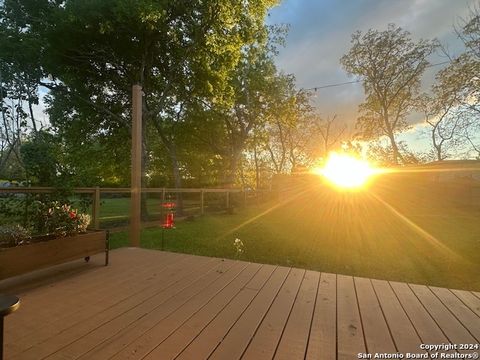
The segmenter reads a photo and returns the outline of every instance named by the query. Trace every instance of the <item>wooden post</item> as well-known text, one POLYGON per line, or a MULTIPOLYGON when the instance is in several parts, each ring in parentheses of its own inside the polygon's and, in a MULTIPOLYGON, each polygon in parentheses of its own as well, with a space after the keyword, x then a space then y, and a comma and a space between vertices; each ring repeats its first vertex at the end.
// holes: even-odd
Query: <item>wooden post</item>
POLYGON ((230 207, 230 193, 227 189, 226 194, 226 208, 229 209, 230 207))
POLYGON ((201 211, 201 215, 204 215, 204 189, 201 189, 201 199, 200 197, 201 203, 201 207, 200 205, 201 211))
POLYGON ((243 191, 243 204, 245 208, 247 205, 247 192, 244 188, 243 191))
POLYGON ((132 90, 132 132, 131 171, 131 198, 130 227, 130 243, 132 247, 140 247, 141 215, 141 162, 142 140, 142 87, 139 85, 133 85, 132 90))
POLYGON ((97 186, 94 191, 93 210, 93 217, 94 229, 99 231, 100 227, 100 188, 97 186))
MULTIPOLYGON (((161 203, 160 215, 161 219, 160 220, 160 224, 163 224, 165 219, 164 218, 165 214, 165 210, 164 206, 166 198, 166 193, 165 188, 162 188, 161 203)), ((162 235, 163 237, 163 232, 162 235)))

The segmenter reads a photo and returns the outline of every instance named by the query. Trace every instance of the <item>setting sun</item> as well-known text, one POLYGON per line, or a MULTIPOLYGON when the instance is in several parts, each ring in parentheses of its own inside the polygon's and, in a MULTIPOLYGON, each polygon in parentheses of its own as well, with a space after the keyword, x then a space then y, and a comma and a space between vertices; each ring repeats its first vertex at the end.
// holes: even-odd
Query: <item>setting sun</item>
POLYGON ((366 184, 371 176, 375 174, 377 171, 371 167, 369 163, 366 161, 358 159, 352 156, 341 154, 331 153, 324 167, 314 169, 314 173, 324 176, 328 181, 338 188, 354 190, 360 188, 366 184))

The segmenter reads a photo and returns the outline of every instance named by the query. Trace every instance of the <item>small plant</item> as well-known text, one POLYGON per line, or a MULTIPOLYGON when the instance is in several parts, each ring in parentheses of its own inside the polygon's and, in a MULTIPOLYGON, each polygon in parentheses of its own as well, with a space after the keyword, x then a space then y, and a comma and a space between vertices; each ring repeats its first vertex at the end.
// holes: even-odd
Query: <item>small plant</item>
POLYGON ((234 245, 236 252, 236 257, 238 258, 244 253, 245 249, 245 247, 242 241, 238 238, 237 237, 234 241, 234 245))
POLYGON ((28 242, 30 238, 30 234, 28 230, 20 225, 17 224, 13 225, 0 225, 0 247, 13 247, 24 244, 28 242))
POLYGON ((54 202, 50 203, 39 203, 36 219, 34 226, 35 229, 38 233, 61 236, 65 236, 77 233, 85 232, 91 220, 89 215, 79 213, 68 204, 61 204, 58 202, 54 202))

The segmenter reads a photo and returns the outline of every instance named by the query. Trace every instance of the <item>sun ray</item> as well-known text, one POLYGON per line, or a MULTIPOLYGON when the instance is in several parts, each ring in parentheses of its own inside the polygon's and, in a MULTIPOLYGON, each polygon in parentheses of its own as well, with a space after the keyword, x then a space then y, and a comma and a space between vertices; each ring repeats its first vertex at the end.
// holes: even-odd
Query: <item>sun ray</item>
POLYGON ((400 219, 409 227, 425 239, 431 244, 451 257, 457 261, 464 261, 466 260, 459 255, 424 229, 419 226, 414 222, 400 212, 394 207, 387 202, 382 199, 374 193, 370 192, 370 195, 383 205, 392 213, 400 219))
POLYGON ((309 188, 299 191, 274 205, 257 215, 247 220, 228 231, 217 237, 217 240, 224 238, 232 234, 246 226, 268 214, 280 207, 284 206, 288 203, 293 201, 306 193, 311 190, 311 186, 309 188))

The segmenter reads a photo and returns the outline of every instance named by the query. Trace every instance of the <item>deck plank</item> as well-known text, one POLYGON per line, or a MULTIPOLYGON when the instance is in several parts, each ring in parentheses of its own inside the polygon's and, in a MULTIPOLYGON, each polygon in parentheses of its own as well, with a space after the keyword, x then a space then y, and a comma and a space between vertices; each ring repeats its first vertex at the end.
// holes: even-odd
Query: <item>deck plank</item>
MULTIPOLYGON (((137 307, 141 304, 145 304, 145 301, 154 302, 161 302, 173 296, 184 288, 189 286, 196 279, 195 270, 201 270, 205 271, 209 269, 218 266, 218 262, 200 258, 194 260, 191 267, 186 267, 182 269, 176 269, 175 273, 169 274, 165 274, 165 278, 161 278, 157 280, 156 285, 152 285, 148 290, 117 305, 112 307, 98 315, 90 318, 74 327, 71 327, 64 331, 53 337, 54 341, 45 341, 30 348, 21 354, 22 359, 36 359, 48 356, 66 347, 75 342, 79 341, 89 334, 103 325, 109 325, 115 319, 115 324, 119 322, 118 317, 133 310, 142 313, 137 307)), ((201 272, 198 276, 203 276, 201 272)), ((123 326, 120 322, 119 326, 123 326)))
POLYGON ((390 334, 390 330, 388 326, 372 285, 370 279, 354 277, 354 280, 360 312, 364 333, 367 348, 367 352, 372 354, 379 353, 387 353, 391 354, 397 351, 390 334))
POLYGON ((430 289, 437 297, 450 311, 458 320, 469 332, 475 339, 477 343, 480 343, 480 329, 479 322, 480 318, 470 309, 457 297, 448 289, 435 287, 430 287, 430 289))
POLYGON ((274 358, 280 360, 299 359, 303 360, 305 357, 315 304, 316 296, 318 290, 319 272, 306 271, 305 275, 295 302, 285 328, 274 358))
POLYGON ((410 285, 412 290, 422 303, 435 321, 437 322, 452 344, 459 344, 466 341, 466 343, 474 343, 475 340, 468 331, 450 312, 441 302, 427 286, 419 285, 410 285))
MULTIPOLYGON (((269 279, 275 269, 275 266, 269 265, 264 265, 249 283, 238 294, 233 301, 228 304, 207 327, 203 329, 201 333, 183 350, 177 358, 179 360, 191 359, 196 360, 203 359, 207 359, 220 343, 225 335, 235 323, 269 279)), ((151 359, 158 359, 153 356, 151 359)))
POLYGON ((357 353, 366 353, 365 341, 361 321, 354 284, 353 278, 349 276, 339 275, 337 277, 337 331, 338 353, 338 360, 350 360, 357 357, 357 353))
POLYGON ((131 327, 125 328, 120 335, 112 339, 108 347, 101 346, 100 350, 96 349, 90 354, 86 354, 85 359, 103 359, 107 358, 130 359, 138 359, 142 358, 150 353, 194 315, 205 306, 215 299, 220 299, 227 302, 233 298, 238 291, 257 273, 261 266, 257 264, 245 264, 239 263, 235 265, 235 270, 223 275, 216 283, 209 287, 204 289, 188 302, 184 304, 166 317, 160 317, 154 313, 150 313, 148 318, 131 327), (129 346, 118 346, 118 342, 123 342, 129 346))
MULTIPOLYGON (((76 298, 80 303, 70 303, 70 309, 66 309, 60 314, 57 312, 46 312, 47 318, 40 317, 35 323, 27 327, 23 323, 19 323, 16 329, 23 329, 22 335, 16 337, 16 341, 21 343, 28 339, 28 343, 31 345, 41 342, 58 333, 71 327, 95 314, 100 313, 129 297, 148 288, 158 273, 166 271, 173 266, 177 265, 179 261, 186 260, 189 258, 173 256, 169 258, 163 258, 161 263, 151 266, 144 266, 144 270, 136 272, 141 276, 142 281, 132 281, 136 277, 126 277, 123 282, 108 283, 108 278, 102 289, 93 290, 85 290, 85 294, 90 296, 76 298), (94 299, 90 299, 92 291, 97 295, 94 299)), ((29 320, 40 310, 33 313, 26 311, 29 320)), ((29 304, 24 304, 22 299, 22 306, 26 306, 29 310, 29 304)), ((53 293, 48 299, 57 298, 53 293)), ((45 302, 38 301, 43 305, 45 302)), ((21 313, 24 318, 25 313, 21 313)))
MULTIPOLYGON (((427 311, 406 283, 390 282, 391 286, 398 298, 403 308, 407 314, 422 342, 427 344, 446 343, 449 341, 440 328, 427 311)), ((422 350, 418 349, 419 353, 422 350)))
POLYGON ((473 295, 471 292, 459 290, 452 290, 452 291, 466 306, 480 317, 480 299, 473 295))
MULTIPOLYGON (((289 268, 282 267, 278 267, 265 286, 263 287, 242 316, 235 324, 224 338, 220 344, 209 358, 210 360, 221 359, 240 359, 244 351, 253 337, 257 329, 283 284, 290 270, 289 268)), ((157 355, 164 354, 160 350, 157 355)))
POLYGON ((155 351, 161 351, 163 357, 167 359, 170 358, 175 358, 187 345, 192 342, 201 331, 217 316, 219 312, 223 310, 241 290, 245 284, 243 281, 238 284, 232 284, 221 294, 213 299, 204 307, 189 319, 164 341, 159 344, 155 351))
MULTIPOLYGON (((119 266, 94 268, 89 272, 84 272, 80 275, 74 277, 68 281, 66 279, 50 285, 48 292, 35 290, 28 293, 16 293, 22 298, 22 304, 26 309, 17 316, 15 321, 22 327, 22 336, 27 336, 31 333, 37 333, 39 324, 43 325, 59 319, 72 308, 79 309, 79 310, 99 301, 98 297, 102 294, 109 294, 109 290, 118 286, 125 282, 139 277, 142 278, 143 272, 138 270, 143 268, 139 262, 127 259, 123 259, 126 252, 121 252, 118 257, 120 262, 119 266), (47 313, 40 311, 44 308, 45 304, 58 297, 65 298, 47 313), (30 320, 33 315, 38 319, 37 324, 33 324, 30 320), (91 292, 99 295, 96 299, 91 299, 91 292), (124 277, 118 277, 119 272, 127 274, 124 277)), ((157 260, 160 264, 169 259, 187 258, 178 254, 168 253, 162 256, 157 260)), ((154 257, 150 254, 142 252, 140 255, 144 258, 146 264, 153 264, 154 257)))
POLYGON ((292 308, 305 272, 305 270, 297 269, 292 269, 269 310, 260 325, 252 340, 246 350, 242 358, 246 360, 250 359, 254 360, 259 359, 272 359, 275 353, 276 348, 292 308))
POLYGON ((48 358, 52 360, 69 359, 75 359, 85 354, 99 344, 109 339, 114 338, 125 328, 134 325, 137 321, 141 321, 146 316, 164 318, 186 303, 193 300, 198 294, 209 288, 218 284, 223 285, 223 281, 236 276, 245 265, 236 263, 232 261, 221 262, 196 278, 193 276, 185 281, 176 284, 176 289, 167 293, 161 293, 146 300, 85 335, 48 358))
POLYGON ((401 305, 395 294, 387 281, 377 280, 372 280, 372 284, 379 300, 382 309, 396 346, 400 353, 420 353, 420 345, 422 342, 415 330, 410 320, 401 305))
POLYGON ((480 336, 480 299, 477 292, 440 288, 322 273, 305 270, 142 249, 125 248, 112 251, 112 263, 110 267, 99 266, 102 256, 94 256, 89 264, 77 261, 1 282, 0 288, 19 289, 22 305, 19 311, 6 318, 6 358, 10 360, 31 360, 176 359, 262 359, 285 358, 338 360, 356 358, 358 353, 423 353, 418 344, 477 343, 480 336))
POLYGON ((325 360, 336 360, 336 305, 336 274, 322 273, 320 279, 315 307, 312 322, 306 357, 306 360, 315 360, 321 358, 325 360))

